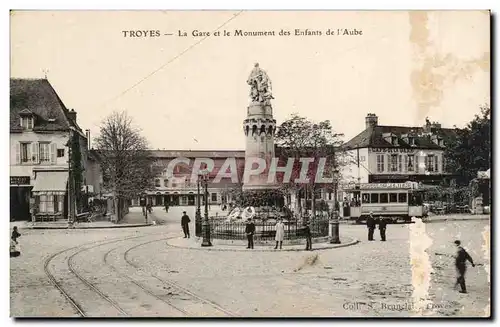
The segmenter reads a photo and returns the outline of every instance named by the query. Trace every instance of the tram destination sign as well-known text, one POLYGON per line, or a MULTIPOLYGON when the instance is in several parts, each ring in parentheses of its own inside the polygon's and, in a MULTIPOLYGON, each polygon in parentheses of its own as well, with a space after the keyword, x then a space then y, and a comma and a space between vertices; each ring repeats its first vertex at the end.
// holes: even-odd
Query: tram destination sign
POLYGON ((30 185, 30 176, 10 176, 10 185, 30 185))
POLYGON ((368 183, 360 184, 359 187, 361 190, 372 189, 406 189, 413 188, 413 183, 411 182, 407 182, 403 183, 368 183))

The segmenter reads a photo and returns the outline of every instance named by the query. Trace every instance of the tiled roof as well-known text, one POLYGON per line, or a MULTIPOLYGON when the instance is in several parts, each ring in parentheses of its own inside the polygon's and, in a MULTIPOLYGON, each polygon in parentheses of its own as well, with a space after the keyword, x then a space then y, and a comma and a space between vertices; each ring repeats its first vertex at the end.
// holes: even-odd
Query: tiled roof
MULTIPOLYGON (((434 143, 428 134, 424 133, 424 127, 394 126, 384 126, 378 125, 376 126, 367 128, 347 142, 343 145, 344 149, 351 149, 371 147, 371 148, 378 147, 407 147, 427 149, 440 149, 441 147, 434 143), (393 133, 398 139, 398 145, 394 145, 385 140, 383 136, 386 133, 393 133), (415 139, 415 145, 411 146, 404 141, 403 136, 405 134, 412 134, 415 139)), ((431 130, 432 134, 445 138, 455 133, 455 129, 443 128, 432 128, 431 130)))
POLYGON ((35 117, 34 131, 67 131, 71 125, 81 132, 80 127, 74 122, 68 118, 68 110, 62 102, 54 89, 46 79, 20 79, 12 78, 10 81, 10 128, 11 132, 18 132, 22 131, 20 124, 20 114, 27 114, 32 113, 35 117))
POLYGON ((245 150, 150 150, 153 157, 158 158, 177 158, 181 157, 192 158, 229 158, 227 157, 244 158, 245 156, 245 150))

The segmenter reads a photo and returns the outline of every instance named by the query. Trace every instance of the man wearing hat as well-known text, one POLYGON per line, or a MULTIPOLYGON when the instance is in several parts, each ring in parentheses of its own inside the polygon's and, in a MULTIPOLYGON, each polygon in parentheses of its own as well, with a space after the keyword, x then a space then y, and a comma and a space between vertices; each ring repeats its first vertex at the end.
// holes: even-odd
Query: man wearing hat
POLYGON ((455 263, 458 274, 458 277, 455 286, 460 285, 461 289, 460 293, 467 293, 466 289, 465 278, 466 266, 466 262, 469 261, 472 265, 472 267, 476 267, 475 266, 471 257, 467 252, 461 245, 461 241, 457 240, 454 242, 458 249, 458 250, 455 263))
POLYGON ((254 241, 253 236, 255 232, 255 224, 253 223, 251 218, 248 218, 245 229, 245 232, 247 236, 248 244, 247 249, 253 249, 254 247, 254 241))
POLYGON ((186 238, 190 238, 189 225, 190 219, 188 215, 187 216, 186 211, 183 211, 183 215, 181 219, 181 225, 185 236, 183 237, 186 238))
POLYGON ((368 230, 368 241, 373 241, 374 229, 375 231, 376 224, 375 220, 373 216, 373 212, 371 211, 370 210, 369 216, 366 221, 366 223, 368 230))

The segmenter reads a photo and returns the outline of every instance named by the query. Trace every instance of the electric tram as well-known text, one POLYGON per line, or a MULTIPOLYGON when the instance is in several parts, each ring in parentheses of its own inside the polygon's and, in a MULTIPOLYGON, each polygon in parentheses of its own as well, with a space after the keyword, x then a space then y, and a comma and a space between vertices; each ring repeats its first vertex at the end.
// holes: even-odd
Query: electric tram
POLYGON ((367 183, 351 184, 343 191, 349 194, 350 204, 349 217, 344 217, 361 221, 365 220, 371 212, 374 217, 380 217, 392 219, 394 221, 401 219, 410 222, 412 217, 421 218, 427 216, 427 210, 423 202, 423 189, 419 188, 419 184, 415 182, 407 182, 405 183, 367 183))

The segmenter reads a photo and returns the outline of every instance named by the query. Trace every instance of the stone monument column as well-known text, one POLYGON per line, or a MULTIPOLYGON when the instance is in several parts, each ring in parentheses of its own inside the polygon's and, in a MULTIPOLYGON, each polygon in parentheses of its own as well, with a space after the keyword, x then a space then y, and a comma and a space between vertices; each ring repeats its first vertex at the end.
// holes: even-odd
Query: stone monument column
MULTIPOLYGON (((256 63, 247 81, 251 88, 250 93, 250 103, 247 109, 247 117, 243 123, 243 128, 246 140, 245 156, 246 164, 251 165, 254 157, 264 159, 266 163, 266 167, 265 171, 256 176, 251 176, 248 182, 243 185, 244 190, 270 189, 276 187, 274 183, 268 183, 268 173, 271 161, 275 154, 274 147, 274 138, 276 127, 276 121, 273 117, 273 113, 271 104, 272 94, 271 82, 266 72, 260 68, 258 63, 256 63)), ((250 167, 245 167, 246 171, 250 167)), ((257 164, 252 166, 256 168, 257 164)))

